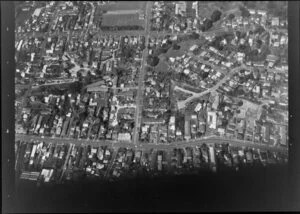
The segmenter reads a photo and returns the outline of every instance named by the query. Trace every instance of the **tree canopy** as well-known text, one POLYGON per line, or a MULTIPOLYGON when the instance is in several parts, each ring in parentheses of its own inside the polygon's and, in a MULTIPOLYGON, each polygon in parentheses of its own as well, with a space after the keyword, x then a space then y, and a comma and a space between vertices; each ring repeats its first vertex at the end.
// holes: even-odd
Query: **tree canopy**
POLYGON ((219 20, 220 20, 222 13, 220 12, 222 11, 216 10, 212 13, 211 18, 211 19, 214 23, 215 22, 219 20))
POLYGON ((159 58, 156 56, 148 56, 147 60, 147 64, 149 64, 149 65, 154 67, 154 66, 158 65, 159 61, 159 58))
POLYGON ((229 20, 231 20, 235 18, 235 15, 233 14, 229 14, 228 17, 229 20))
POLYGON ((240 9, 242 18, 243 17, 249 17, 250 15, 250 13, 247 8, 241 6, 240 9))

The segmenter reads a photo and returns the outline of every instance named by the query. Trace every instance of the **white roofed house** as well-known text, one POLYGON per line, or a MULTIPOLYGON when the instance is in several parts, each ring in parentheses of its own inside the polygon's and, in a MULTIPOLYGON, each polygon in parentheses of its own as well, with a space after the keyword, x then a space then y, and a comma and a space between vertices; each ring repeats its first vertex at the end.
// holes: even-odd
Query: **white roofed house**
POLYGON ((182 14, 180 15, 185 16, 186 10, 186 2, 184 1, 178 1, 180 2, 176 3, 175 8, 175 14, 182 14))
POLYGON ((35 9, 34 13, 32 14, 33 18, 34 16, 39 17, 41 12, 41 8, 36 8, 38 9, 35 9))
POLYGON ((256 14, 256 10, 252 9, 250 9, 248 10, 251 15, 252 15, 256 14))
POLYGON ((209 128, 214 129, 218 128, 217 127, 217 115, 215 111, 208 111, 207 114, 207 123, 209 124, 209 128))
POLYGON ((237 54, 237 59, 239 62, 243 62, 245 58, 245 53, 239 52, 237 54))
POLYGON ((280 45, 284 45, 287 44, 288 38, 287 36, 283 35, 282 37, 281 35, 280 41, 280 45))
POLYGON ((131 139, 131 134, 129 133, 119 133, 118 136, 118 140, 121 141, 130 141, 131 139))
POLYGON ((261 15, 262 16, 266 16, 267 15, 267 11, 263 10, 257 10, 257 14, 261 15))
POLYGON ((273 17, 271 22, 272 26, 279 26, 279 17, 273 17))

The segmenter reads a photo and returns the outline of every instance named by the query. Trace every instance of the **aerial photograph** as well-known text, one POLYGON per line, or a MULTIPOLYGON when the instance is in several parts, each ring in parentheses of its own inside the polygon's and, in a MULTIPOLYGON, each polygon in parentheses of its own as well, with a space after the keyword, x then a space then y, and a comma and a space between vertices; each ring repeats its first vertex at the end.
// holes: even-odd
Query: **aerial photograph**
MULTIPOLYGON (((236 174, 243 172, 254 172, 272 167, 285 167, 288 163, 288 132, 288 13, 286 1, 202 1, 15 1, 15 170, 15 185, 24 190, 24 198, 41 190, 39 197, 49 197, 46 192, 69 186, 95 185, 120 186, 120 182, 139 182, 144 179, 156 179, 167 177, 169 183, 182 177, 203 177, 207 175, 236 174)), ((69 198, 68 194, 61 191, 56 197, 69 198)), ((86 188, 84 194, 95 194, 86 188)), ((139 190, 142 198, 145 192, 139 190)), ((51 195, 54 201, 56 196, 51 195)))

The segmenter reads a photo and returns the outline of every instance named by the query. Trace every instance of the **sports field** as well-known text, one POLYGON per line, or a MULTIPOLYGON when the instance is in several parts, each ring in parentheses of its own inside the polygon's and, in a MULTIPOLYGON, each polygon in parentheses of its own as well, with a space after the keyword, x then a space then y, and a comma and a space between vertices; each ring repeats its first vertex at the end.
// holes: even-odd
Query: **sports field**
POLYGON ((105 26, 126 26, 130 25, 132 26, 136 25, 143 26, 144 24, 144 20, 139 20, 139 14, 137 13, 133 14, 121 14, 117 15, 113 14, 107 14, 103 15, 102 25, 105 26))
POLYGON ((124 10, 141 10, 145 11, 147 1, 120 1, 118 2, 109 3, 105 5, 101 5, 100 8, 103 10, 107 11, 124 10))

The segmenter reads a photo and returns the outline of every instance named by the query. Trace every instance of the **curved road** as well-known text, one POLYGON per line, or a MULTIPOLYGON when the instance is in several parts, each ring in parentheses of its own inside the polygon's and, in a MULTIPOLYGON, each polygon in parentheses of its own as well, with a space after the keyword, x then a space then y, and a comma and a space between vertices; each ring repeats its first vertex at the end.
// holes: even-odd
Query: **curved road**
POLYGON ((242 69, 246 69, 246 66, 244 65, 242 65, 233 69, 227 74, 226 74, 224 78, 219 81, 216 85, 203 92, 199 93, 191 92, 187 90, 181 88, 177 86, 175 88, 180 90, 184 92, 193 94, 192 96, 183 101, 178 102, 178 108, 181 109, 186 107, 186 103, 187 103, 196 98, 199 98, 207 94, 216 90, 224 83, 234 75, 238 70, 242 69))

